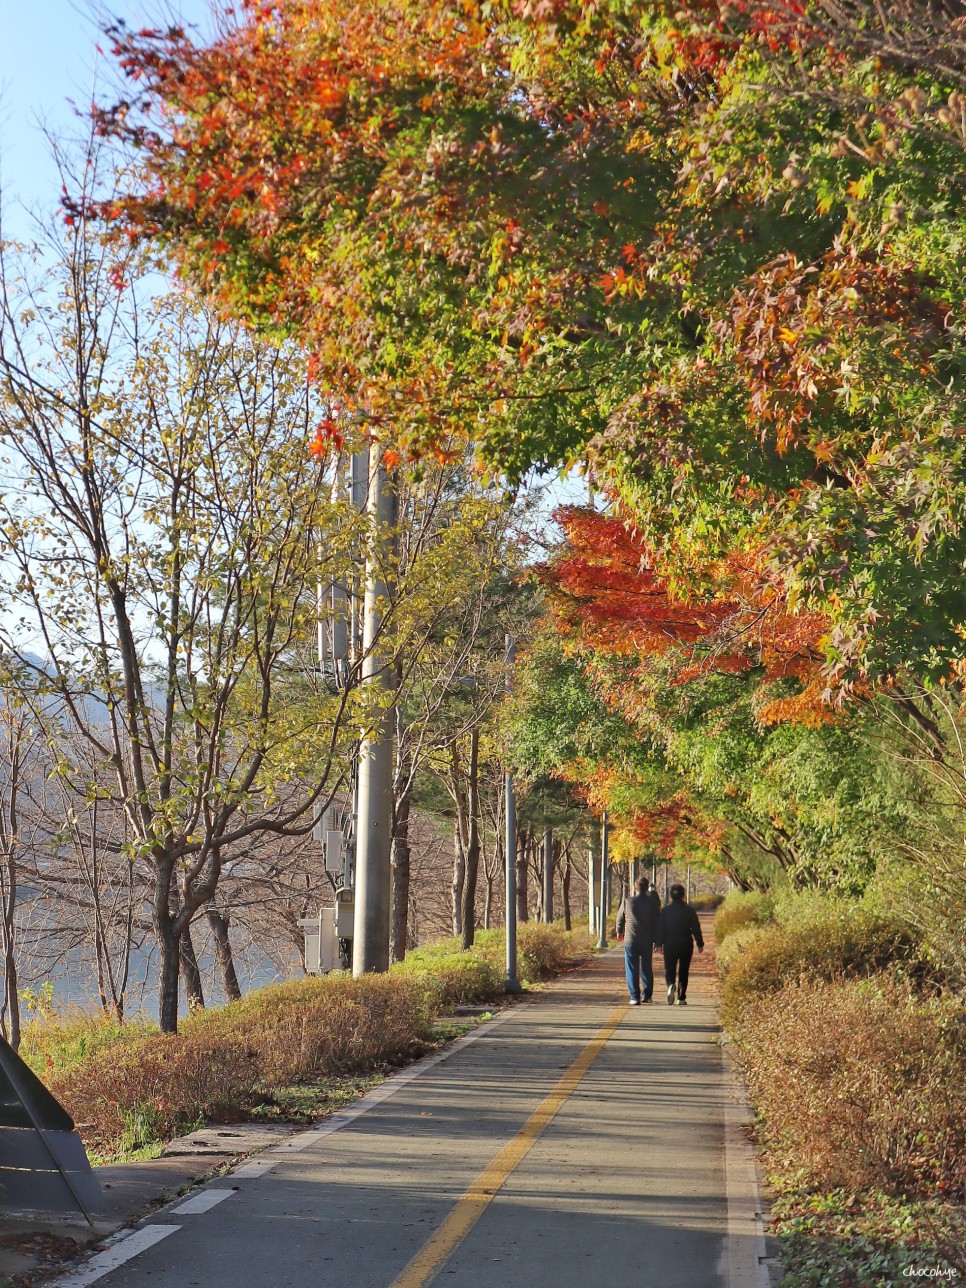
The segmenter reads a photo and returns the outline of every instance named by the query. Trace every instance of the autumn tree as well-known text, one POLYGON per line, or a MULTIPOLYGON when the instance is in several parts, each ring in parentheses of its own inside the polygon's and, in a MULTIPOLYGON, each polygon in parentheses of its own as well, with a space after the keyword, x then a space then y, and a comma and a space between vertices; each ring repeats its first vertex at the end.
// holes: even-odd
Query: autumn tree
POLYGON ((942 675, 960 651, 963 475, 960 457, 958 208, 962 149, 955 12, 904 7, 886 22, 869 6, 595 4, 483 5, 427 0, 352 6, 248 3, 214 44, 197 48, 182 31, 114 32, 117 55, 132 78, 132 99, 102 116, 103 127, 139 144, 145 183, 107 211, 136 235, 158 236, 221 303, 271 331, 298 334, 326 385, 416 452, 468 435, 504 470, 589 452, 596 473, 619 492, 659 560, 656 570, 702 591, 707 562, 750 551, 778 580, 788 606, 830 619, 820 648, 840 687, 910 668, 923 678, 942 675))
POLYGON ((322 466, 307 465, 306 447, 318 406, 295 354, 258 345, 240 329, 217 321, 182 294, 144 300, 135 258, 106 249, 97 231, 83 220, 50 247, 42 281, 26 279, 28 256, 3 247, 0 331, 0 431, 5 451, 2 649, 23 681, 18 697, 41 723, 53 713, 71 737, 60 742, 56 773, 71 781, 83 801, 102 800, 124 811, 128 854, 151 872, 151 920, 160 948, 160 1017, 165 1031, 176 1026, 180 944, 190 922, 213 900, 227 854, 255 835, 305 833, 339 779, 340 717, 352 693, 332 696, 317 684, 313 645, 316 579, 335 574, 344 514, 330 503, 322 466), (92 775, 70 754, 73 736, 82 740, 100 768, 92 775))

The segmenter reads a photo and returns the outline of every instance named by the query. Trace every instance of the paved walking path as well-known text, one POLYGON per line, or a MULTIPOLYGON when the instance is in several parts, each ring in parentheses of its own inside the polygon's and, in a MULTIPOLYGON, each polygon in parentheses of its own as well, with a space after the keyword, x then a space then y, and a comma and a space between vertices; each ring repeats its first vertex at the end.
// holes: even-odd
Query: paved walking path
POLYGON ((55 1281, 62 1288, 190 1287, 219 1288, 419 1288, 431 1282, 458 1288, 577 1288, 601 1281, 644 1288, 762 1288, 754 1231, 754 1196, 746 1161, 740 1154, 732 1084, 721 1054, 711 980, 698 961, 687 1008, 666 1006, 660 982, 652 1005, 627 1008, 620 953, 614 951, 582 967, 525 1004, 515 1006, 442 1053, 401 1073, 355 1105, 160 1211, 91 1262, 55 1281))

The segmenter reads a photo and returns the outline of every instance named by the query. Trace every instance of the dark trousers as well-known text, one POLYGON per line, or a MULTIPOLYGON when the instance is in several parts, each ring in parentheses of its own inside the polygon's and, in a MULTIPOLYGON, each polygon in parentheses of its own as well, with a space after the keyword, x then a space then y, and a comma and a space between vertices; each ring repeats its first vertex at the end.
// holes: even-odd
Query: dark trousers
POLYGON ((693 953, 693 941, 686 944, 668 944, 664 946, 665 981, 669 987, 677 981, 677 997, 685 1000, 688 985, 689 969, 693 953))
POLYGON ((643 984, 643 1000, 649 1000, 653 992, 654 980, 652 960, 653 946, 651 942, 636 944, 628 942, 625 945, 625 975, 630 998, 637 1001, 642 1001, 642 982, 643 984))

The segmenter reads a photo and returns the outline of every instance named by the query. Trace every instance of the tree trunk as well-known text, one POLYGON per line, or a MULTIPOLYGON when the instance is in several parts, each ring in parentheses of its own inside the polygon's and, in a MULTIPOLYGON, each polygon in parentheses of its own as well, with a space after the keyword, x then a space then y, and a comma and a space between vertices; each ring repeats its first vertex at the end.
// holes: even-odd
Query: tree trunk
POLYGON ((159 981, 159 1025, 162 1032, 172 1034, 177 1032, 179 993, 179 961, 178 938, 175 934, 170 915, 161 926, 156 926, 160 956, 159 981))
POLYGON ((532 839, 529 827, 526 832, 517 836, 516 869, 517 923, 522 923, 528 921, 528 883, 527 879, 528 853, 532 839))
POLYGON ((18 984, 15 917, 18 892, 18 868, 11 841, 6 841, 3 870, 0 876, 0 893, 2 897, 2 921, 1 925, 4 966, 4 1001, 3 1032, 14 1051, 19 1049, 21 1038, 21 1020, 18 984))
POLYGON ((205 1005, 200 971, 190 931, 190 926, 186 926, 182 932, 179 942, 179 951, 180 973, 189 1012, 198 1009, 204 1009, 205 1005))
POLYGON ((563 851, 564 862, 562 867, 561 888, 565 932, 572 929, 570 896, 571 876, 572 872, 569 845, 563 851))
POLYGON ((451 908, 453 933, 457 936, 462 936, 462 902, 465 879, 465 854, 463 848, 463 839, 461 833, 461 821, 458 813, 454 820, 454 859, 451 891, 452 895, 451 908))
POLYGON ((235 968, 229 934, 229 918, 214 908, 209 908, 206 914, 213 935, 216 959, 221 973, 226 1000, 230 1002, 241 1000, 242 995, 235 968))
POLYGON ((411 791, 405 790, 395 801, 391 864, 393 877, 390 952, 390 961, 401 961, 405 956, 409 942, 409 927, 411 848, 409 844, 409 829, 411 806, 411 791))
POLYGON ((466 950, 473 946, 475 931, 475 911, 480 852, 479 799, 479 731, 475 729, 471 732, 470 755, 468 770, 469 778, 468 802, 468 840, 465 856, 465 870, 462 897, 462 949, 466 950))
POLYGON ((5 918, 4 931, 4 976, 6 1015, 4 1027, 7 1040, 14 1051, 18 1051, 21 1039, 21 1021, 15 944, 11 928, 5 918))

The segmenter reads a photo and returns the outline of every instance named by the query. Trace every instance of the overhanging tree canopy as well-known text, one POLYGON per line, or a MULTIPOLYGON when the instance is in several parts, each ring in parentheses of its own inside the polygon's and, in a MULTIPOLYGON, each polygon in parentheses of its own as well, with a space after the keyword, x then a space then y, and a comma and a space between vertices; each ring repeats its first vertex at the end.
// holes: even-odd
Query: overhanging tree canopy
MULTIPOLYGON (((956 57, 927 59, 912 34, 869 53, 859 17, 832 30, 825 7, 605 2, 475 3, 469 0, 399 0, 397 4, 251 0, 212 46, 196 47, 182 31, 114 32, 117 52, 138 96, 102 116, 103 125, 140 145, 146 186, 109 210, 132 234, 162 237, 191 276, 254 325, 304 340, 318 380, 412 453, 449 453, 457 436, 476 440, 485 458, 508 473, 589 453, 595 471, 621 495, 653 554, 655 571, 687 594, 707 593, 707 567, 752 552, 779 584, 788 607, 828 617, 822 656, 841 686, 908 667, 933 679, 958 668, 963 650, 966 474, 962 438, 962 127, 956 57)), ((951 15, 936 15, 936 31, 959 49, 951 15)))

